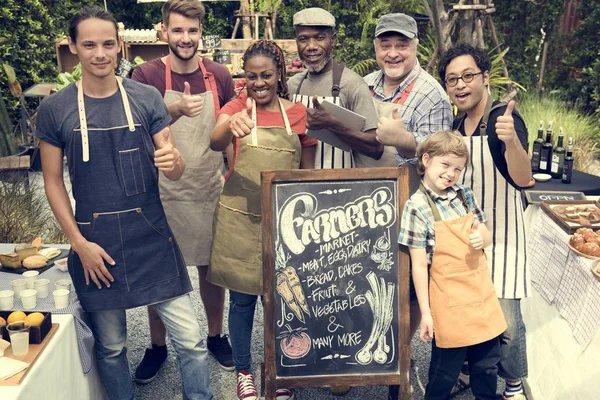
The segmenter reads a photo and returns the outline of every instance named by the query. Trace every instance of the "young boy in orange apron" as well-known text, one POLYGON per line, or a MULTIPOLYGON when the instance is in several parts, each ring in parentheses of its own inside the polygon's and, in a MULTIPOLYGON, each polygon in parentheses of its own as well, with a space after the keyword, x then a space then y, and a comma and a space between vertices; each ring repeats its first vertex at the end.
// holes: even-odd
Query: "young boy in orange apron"
POLYGON ((491 244, 491 236, 485 225, 486 218, 469 188, 456 184, 469 158, 469 151, 459 133, 451 131, 442 131, 434 134, 419 145, 417 153, 419 163, 418 171, 422 178, 421 187, 411 197, 403 209, 399 243, 409 247, 413 266, 412 273, 421 312, 420 337, 424 342, 433 339, 429 378, 425 396, 426 400, 439 399, 449 399, 451 391, 458 377, 465 358, 469 360, 472 392, 477 399, 484 400, 502 398, 496 393, 499 352, 499 336, 507 327, 490 277, 483 248, 491 244))

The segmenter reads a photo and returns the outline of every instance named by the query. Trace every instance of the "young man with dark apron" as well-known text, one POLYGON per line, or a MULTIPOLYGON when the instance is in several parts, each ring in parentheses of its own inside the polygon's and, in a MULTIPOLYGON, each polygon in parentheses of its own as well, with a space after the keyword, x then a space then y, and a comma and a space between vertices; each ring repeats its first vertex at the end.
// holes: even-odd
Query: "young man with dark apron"
MULTIPOLYGON (((194 265, 198 268, 200 292, 207 318, 208 326, 207 347, 224 370, 233 370, 233 361, 227 335, 222 335, 225 289, 206 281, 212 238, 212 222, 217 201, 223 184, 224 166, 222 153, 213 151, 209 148, 210 134, 214 126, 219 109, 235 95, 233 79, 225 66, 197 56, 197 50, 201 39, 205 9, 197 0, 170 0, 162 6, 163 22, 162 29, 163 35, 169 44, 169 55, 140 65, 133 72, 132 79, 155 87, 162 93, 170 115, 173 119, 171 129, 186 163, 186 169, 181 179, 176 182, 161 178, 159 182, 160 192, 167 219, 181 248, 186 265, 194 265)), ((147 383, 154 379, 167 357, 165 327, 155 311, 149 306, 149 314, 152 348, 148 349, 135 374, 136 382, 147 383)))
POLYGON ((344 66, 333 61, 332 53, 336 40, 335 29, 335 18, 328 12, 320 8, 309 8, 296 13, 293 18, 293 23, 296 29, 296 40, 299 56, 306 65, 308 72, 293 76, 288 82, 292 102, 302 102, 307 108, 308 129, 316 130, 326 128, 335 133, 352 147, 353 151, 348 152, 320 141, 317 145, 314 169, 354 168, 353 154, 357 151, 371 158, 380 159, 384 147, 375 140, 375 130, 377 126, 377 113, 366 85, 358 75, 344 66), (356 131, 347 127, 317 103, 323 99, 346 108, 366 118, 362 131, 356 131), (313 106, 313 99, 319 100, 313 106))
POLYGON ((443 79, 450 98, 464 116, 456 120, 453 127, 462 133, 471 153, 471 157, 461 181, 473 190, 489 220, 488 225, 492 234, 492 246, 486 250, 488 263, 494 284, 508 327, 501 337, 501 359, 499 365, 499 375, 506 380, 505 397, 512 400, 525 399, 522 381, 527 375, 527 361, 525 327, 521 313, 520 300, 531 295, 531 282, 526 257, 526 240, 520 189, 530 185, 532 178, 531 166, 527 151, 527 130, 522 119, 514 109, 514 101, 507 105, 494 101, 488 90, 491 63, 487 51, 467 45, 459 45, 446 53, 440 63, 439 72, 443 79))
POLYGON ((126 309, 152 304, 165 322, 179 359, 184 399, 211 399, 206 350, 203 346, 197 321, 189 316, 195 313, 189 294, 192 288, 181 252, 166 219, 159 195, 158 174, 160 170, 168 179, 177 180, 183 174, 185 163, 175 145, 168 125, 170 118, 158 92, 153 88, 116 77, 113 73, 120 47, 117 37, 117 23, 110 14, 100 9, 84 8, 71 21, 69 32, 70 50, 79 57, 82 67, 82 80, 47 98, 39 108, 36 136, 40 139, 46 192, 53 211, 73 247, 69 255, 69 271, 81 305, 88 313, 96 344, 96 357, 101 378, 110 399, 134 399, 134 392, 129 373, 126 343, 126 309), (63 151, 66 152, 76 209, 74 216, 63 181, 62 167, 63 151))

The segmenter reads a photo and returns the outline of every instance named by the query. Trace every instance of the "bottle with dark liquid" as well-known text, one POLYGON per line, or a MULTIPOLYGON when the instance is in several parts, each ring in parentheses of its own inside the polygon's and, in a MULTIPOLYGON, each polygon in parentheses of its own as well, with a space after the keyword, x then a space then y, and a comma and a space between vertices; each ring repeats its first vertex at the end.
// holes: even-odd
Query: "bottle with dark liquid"
POLYGON ((557 179, 561 179, 563 174, 563 166, 565 155, 565 149, 563 146, 564 138, 563 129, 564 128, 560 127, 558 140, 557 147, 553 151, 552 155, 551 170, 552 178, 557 179))
POLYGON ((540 156, 539 172, 550 173, 552 154, 553 145, 552 140, 552 122, 550 122, 547 129, 546 134, 546 139, 542 145, 540 156))
POLYGON ((564 183, 570 184, 571 182, 573 167, 574 162, 573 151, 573 138, 569 136, 568 146, 566 155, 564 159, 562 181, 564 183))
POLYGON ((532 171, 537 173, 539 170, 542 145, 544 142, 544 124, 541 120, 538 130, 538 135, 537 139, 533 142, 532 155, 531 161, 532 171))

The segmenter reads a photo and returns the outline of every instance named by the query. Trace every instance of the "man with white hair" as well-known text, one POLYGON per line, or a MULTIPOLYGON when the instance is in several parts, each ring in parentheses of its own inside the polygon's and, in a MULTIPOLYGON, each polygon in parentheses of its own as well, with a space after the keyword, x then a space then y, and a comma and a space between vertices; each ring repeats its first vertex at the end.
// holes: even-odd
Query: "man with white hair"
POLYGON ((377 140, 387 146, 394 146, 397 150, 396 161, 399 166, 406 164, 416 165, 416 146, 434 132, 450 129, 452 122, 452 110, 445 91, 435 78, 421 68, 417 58, 418 33, 416 21, 410 16, 400 13, 382 15, 376 26, 374 43, 377 63, 381 69, 364 77, 374 99, 387 104, 383 106, 379 104, 380 123, 377 132, 377 140))

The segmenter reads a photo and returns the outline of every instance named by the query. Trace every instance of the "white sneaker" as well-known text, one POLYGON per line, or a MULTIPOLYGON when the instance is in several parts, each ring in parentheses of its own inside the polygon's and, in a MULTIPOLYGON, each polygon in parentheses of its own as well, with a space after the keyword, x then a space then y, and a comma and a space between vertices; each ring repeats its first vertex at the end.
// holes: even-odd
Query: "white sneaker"
POLYGON ((237 379, 237 400, 258 400, 258 395, 253 376, 249 371, 243 370, 238 372, 237 379))

